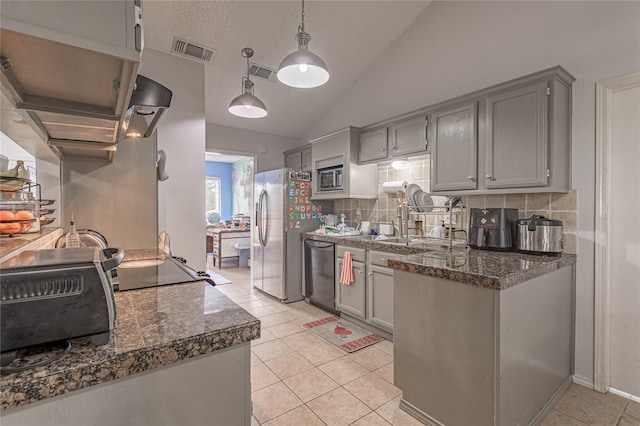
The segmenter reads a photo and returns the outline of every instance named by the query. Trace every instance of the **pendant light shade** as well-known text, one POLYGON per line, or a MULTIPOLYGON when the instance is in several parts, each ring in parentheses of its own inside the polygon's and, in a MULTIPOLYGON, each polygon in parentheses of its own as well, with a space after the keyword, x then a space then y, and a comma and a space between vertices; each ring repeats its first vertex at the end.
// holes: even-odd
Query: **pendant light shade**
POLYGON ((289 86, 299 88, 311 88, 320 86, 326 83, 329 79, 329 75, 328 68, 323 60, 318 56, 308 50, 308 43, 311 38, 309 34, 304 31, 304 0, 302 0, 302 25, 298 27, 298 32, 295 37, 298 43, 298 50, 285 57, 280 64, 277 75, 278 80, 289 86))
POLYGON ((234 115, 245 118, 261 118, 267 116, 267 112, 265 104, 253 94, 254 83, 249 78, 249 58, 253 56, 253 50, 249 48, 244 48, 241 53, 247 60, 247 74, 242 79, 243 93, 232 100, 228 108, 229 112, 234 115))

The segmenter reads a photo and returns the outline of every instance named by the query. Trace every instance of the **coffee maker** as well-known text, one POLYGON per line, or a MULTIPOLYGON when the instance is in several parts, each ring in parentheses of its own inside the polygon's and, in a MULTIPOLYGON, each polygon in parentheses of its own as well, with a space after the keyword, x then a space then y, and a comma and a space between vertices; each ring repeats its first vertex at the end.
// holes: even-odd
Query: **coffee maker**
POLYGON ((518 210, 510 208, 471 208, 468 240, 468 245, 473 248, 482 249, 504 251, 511 251, 516 233, 516 222, 518 219, 518 210))

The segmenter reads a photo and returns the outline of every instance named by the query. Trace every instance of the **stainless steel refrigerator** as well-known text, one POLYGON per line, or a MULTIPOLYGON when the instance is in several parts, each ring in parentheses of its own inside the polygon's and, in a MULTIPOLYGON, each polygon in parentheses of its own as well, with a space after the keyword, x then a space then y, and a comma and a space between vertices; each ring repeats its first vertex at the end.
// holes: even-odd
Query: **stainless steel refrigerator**
POLYGON ((320 216, 327 213, 326 209, 331 206, 331 202, 311 202, 311 173, 287 169, 280 169, 256 174, 254 181, 254 198, 256 202, 255 231, 253 237, 251 265, 254 287, 287 303, 303 300, 302 285, 302 258, 303 248, 301 234, 312 231, 320 227, 320 216))

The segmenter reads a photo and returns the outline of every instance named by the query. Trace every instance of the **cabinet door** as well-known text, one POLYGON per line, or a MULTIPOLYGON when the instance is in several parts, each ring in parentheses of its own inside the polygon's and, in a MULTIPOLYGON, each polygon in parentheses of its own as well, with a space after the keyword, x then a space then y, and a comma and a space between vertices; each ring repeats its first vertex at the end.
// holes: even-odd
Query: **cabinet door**
POLYGON ((348 285, 339 283, 342 270, 343 259, 336 258, 335 280, 336 292, 336 304, 337 310, 341 311, 358 318, 365 320, 366 310, 365 264, 362 262, 353 261, 354 278, 354 282, 348 285))
POLYGON ((431 190, 435 191, 477 189, 477 131, 476 120, 477 114, 476 101, 469 104, 434 112, 431 120, 432 128, 431 149, 431 190))
POLYGON ((401 156, 421 152, 426 152, 428 147, 426 135, 427 121, 424 115, 415 117, 392 124, 389 128, 390 156, 401 156))
POLYGON ((485 184, 487 189, 545 186, 547 182, 547 143, 548 83, 543 81, 486 98, 486 152, 485 184))
POLYGON ((300 151, 294 151, 296 152, 285 153, 285 167, 297 170, 301 170, 302 168, 302 156, 300 151))
POLYGON ((360 163, 376 160, 386 159, 388 154, 387 147, 388 149, 388 137, 387 128, 385 127, 381 129, 377 129, 365 132, 360 135, 359 146, 359 159, 360 163))
POLYGON ((301 152, 301 158, 302 162, 301 169, 304 171, 312 172, 312 148, 310 147, 305 149, 301 152))
POLYGON ((369 265, 367 276, 367 306, 367 319, 373 324, 383 329, 393 333, 393 269, 373 265, 369 265))

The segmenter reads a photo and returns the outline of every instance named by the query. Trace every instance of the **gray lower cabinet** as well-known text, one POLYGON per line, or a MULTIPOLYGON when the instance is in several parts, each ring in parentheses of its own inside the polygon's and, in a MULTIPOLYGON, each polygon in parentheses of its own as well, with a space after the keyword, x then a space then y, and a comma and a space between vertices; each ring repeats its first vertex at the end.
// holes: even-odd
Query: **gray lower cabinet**
POLYGON ((431 177, 431 191, 468 190, 477 189, 477 146, 478 142, 477 135, 477 111, 476 102, 470 102, 461 105, 434 111, 431 117, 432 136, 431 141, 431 158, 432 162, 431 177))
POLYGON ((489 97, 485 100, 487 121, 485 150, 486 162, 484 178, 486 189, 511 188, 518 188, 547 185, 547 143, 548 97, 550 93, 549 82, 545 80, 489 97))
POLYGON ((371 265, 367 265, 367 320, 374 325, 387 331, 393 334, 393 269, 386 267, 371 265))
POLYGON ((387 267, 387 260, 392 253, 368 250, 358 248, 336 245, 335 249, 336 257, 335 282, 336 305, 338 310, 347 315, 359 319, 364 327, 373 326, 373 330, 379 330, 382 335, 389 336, 393 334, 393 269, 387 267), (344 251, 351 251, 353 258, 353 265, 355 282, 348 285, 341 284, 340 280, 343 264, 344 251))
POLYGON ((383 160, 387 158, 388 154, 388 136, 387 127, 376 129, 364 132, 360 135, 359 146, 359 162, 364 163, 376 160, 383 160))
POLYGON ((394 271, 395 330, 394 335, 394 384, 403 391, 400 407, 426 424, 461 425, 538 425, 572 382, 575 267, 568 266, 502 290, 485 288, 400 270, 394 271))
POLYGON ((428 148, 427 133, 427 120, 426 115, 422 114, 394 123, 389 126, 389 153, 390 157, 404 156, 409 154, 426 153, 428 148))
POLYGON ((336 268, 335 272, 336 286, 336 306, 338 310, 360 319, 365 320, 366 316, 366 292, 365 269, 365 263, 353 260, 354 281, 348 285, 340 283, 340 278, 343 266, 343 258, 336 258, 336 268))

